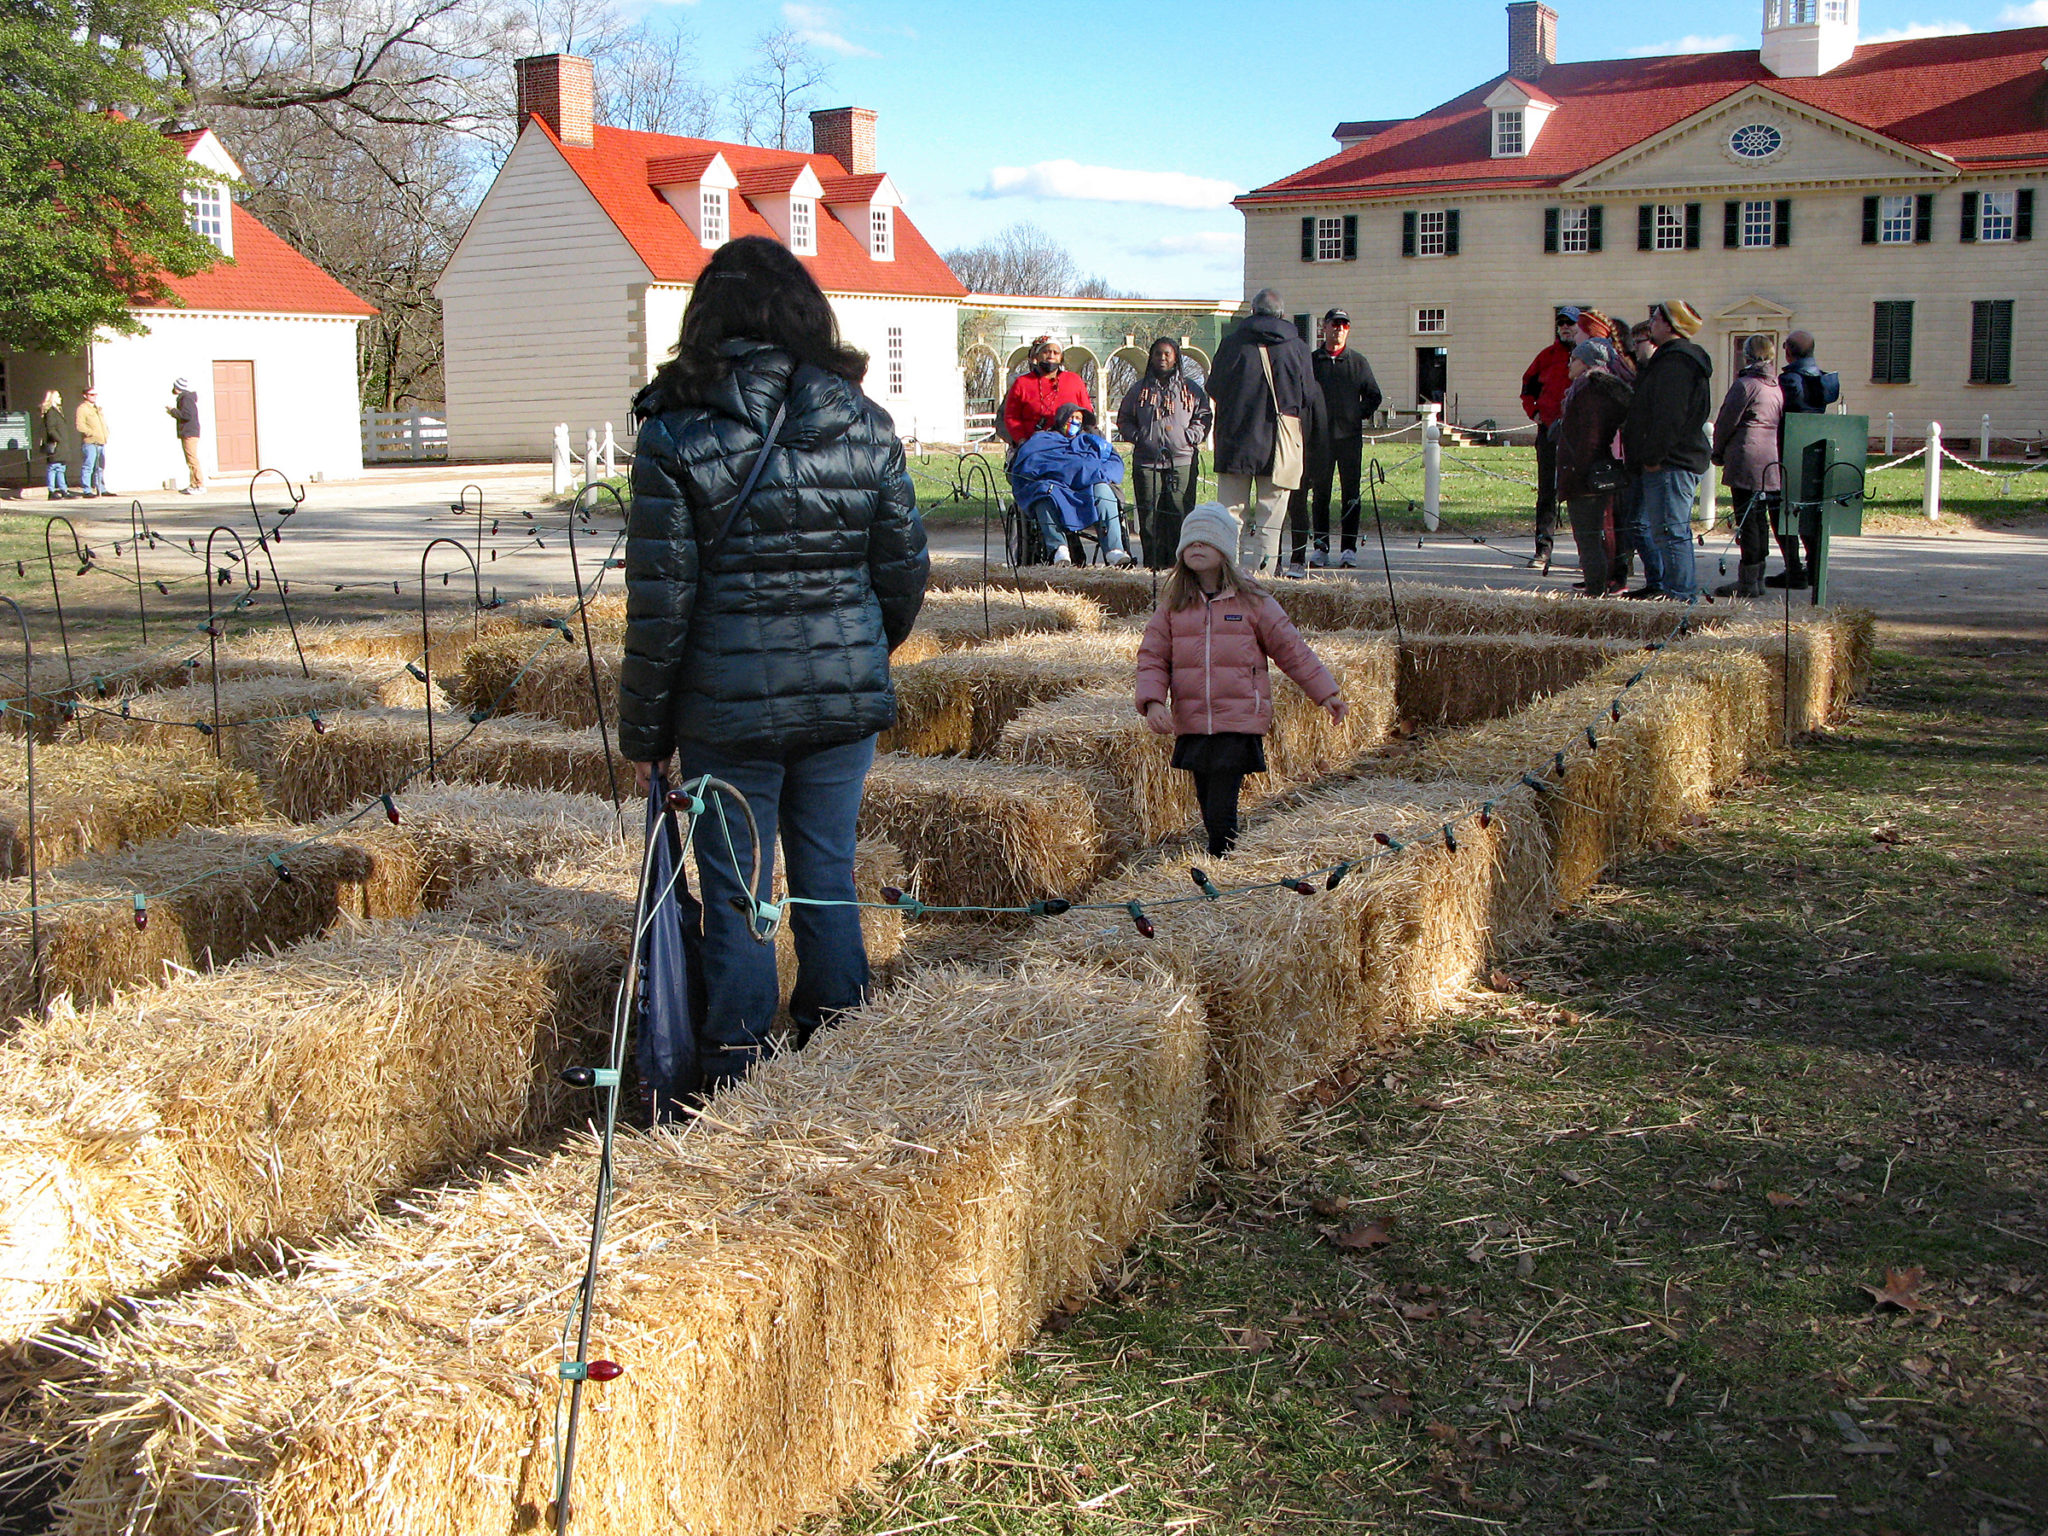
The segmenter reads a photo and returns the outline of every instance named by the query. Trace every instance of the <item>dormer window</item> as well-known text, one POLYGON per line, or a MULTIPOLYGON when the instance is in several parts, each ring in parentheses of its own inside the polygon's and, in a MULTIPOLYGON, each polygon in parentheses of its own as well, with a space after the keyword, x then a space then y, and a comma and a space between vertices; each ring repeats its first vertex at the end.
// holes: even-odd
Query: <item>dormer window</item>
POLYGON ((204 183, 197 187, 187 189, 183 195, 186 208, 186 222, 191 230, 225 253, 228 249, 226 200, 223 188, 218 183, 204 183))
POLYGON ((1498 157, 1517 157, 1525 154, 1525 112, 1523 108, 1497 110, 1494 114, 1494 143, 1493 156, 1498 157))
POLYGON ((706 248, 714 248, 725 243, 727 236, 727 194, 725 189, 708 187, 700 188, 700 241, 706 248))
POLYGON ((893 208, 886 206, 875 206, 870 210, 870 233, 869 248, 872 259, 884 261, 893 259, 893 208))
POLYGON ((789 214, 790 233, 789 246, 793 254, 812 255, 816 253, 815 206, 811 199, 793 198, 790 203, 789 214))

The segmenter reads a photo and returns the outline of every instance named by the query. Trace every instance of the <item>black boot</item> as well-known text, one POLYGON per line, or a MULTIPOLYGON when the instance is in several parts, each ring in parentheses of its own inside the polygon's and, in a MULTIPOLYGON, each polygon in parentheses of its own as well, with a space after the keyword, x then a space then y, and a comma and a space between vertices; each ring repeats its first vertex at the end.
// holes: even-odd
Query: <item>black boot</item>
POLYGON ((1799 540, 1794 536, 1779 534, 1776 539, 1785 562, 1785 570, 1777 576, 1768 577, 1763 584, 1767 587, 1777 589, 1804 590, 1808 585, 1808 576, 1802 560, 1799 540))

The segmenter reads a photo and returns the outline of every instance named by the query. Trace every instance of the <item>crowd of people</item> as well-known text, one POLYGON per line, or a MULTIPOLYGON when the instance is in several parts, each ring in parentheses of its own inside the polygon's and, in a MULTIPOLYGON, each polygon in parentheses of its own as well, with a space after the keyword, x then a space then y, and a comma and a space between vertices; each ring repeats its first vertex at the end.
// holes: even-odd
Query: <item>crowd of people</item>
MULTIPOLYGON (((104 498, 112 494, 105 488, 109 430, 95 388, 83 388, 68 424, 77 441, 79 469, 76 487, 70 483, 63 391, 54 388, 47 390, 40 401, 35 427, 37 452, 44 462, 46 492, 49 500, 104 498)), ((205 490, 205 481, 199 458, 200 422, 197 394, 189 380, 181 377, 171 384, 172 403, 165 408, 179 440, 190 479, 179 493, 189 495, 205 490)))

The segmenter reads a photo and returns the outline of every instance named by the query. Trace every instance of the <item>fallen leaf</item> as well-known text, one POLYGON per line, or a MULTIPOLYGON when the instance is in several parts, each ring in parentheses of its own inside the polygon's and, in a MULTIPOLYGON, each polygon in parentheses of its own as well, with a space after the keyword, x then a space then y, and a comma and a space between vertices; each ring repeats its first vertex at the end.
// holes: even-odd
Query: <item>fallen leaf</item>
POLYGON ((1515 978, 1502 970, 1495 970, 1490 973, 1489 984, 1493 991, 1505 993, 1517 993, 1523 990, 1522 984, 1515 978))
POLYGON ((1359 1223, 1338 1230, 1332 1237, 1333 1244, 1344 1249, 1369 1251, 1388 1245, 1393 1240, 1390 1228, 1391 1218, 1359 1223))
POLYGON ((1320 1196, 1311 1200, 1311 1210, 1317 1217, 1334 1218, 1342 1214, 1348 1208, 1348 1203, 1340 1198, 1325 1196, 1320 1196))
POLYGON ((1852 1154, 1844 1154, 1836 1160, 1835 1166, 1837 1171, 1846 1173, 1855 1171, 1863 1165, 1863 1159, 1852 1154))
POLYGON ((1268 1331, 1255 1327, 1246 1327, 1238 1331, 1238 1341, 1241 1347, 1250 1352, 1263 1353, 1272 1349, 1276 1341, 1276 1336, 1268 1331))
POLYGON ((1457 1431, 1451 1426, 1441 1421, 1431 1421, 1426 1427, 1426 1434, 1442 1443, 1454 1443, 1458 1437, 1457 1431))
POLYGON ((1392 1417, 1406 1417, 1414 1412, 1414 1404, 1406 1395, 1395 1393, 1385 1395, 1378 1399, 1374 1406, 1379 1413, 1392 1417))
POLYGON ((1588 1175, 1582 1171, 1569 1168, 1559 1170, 1559 1177, 1568 1185, 1579 1186, 1587 1183, 1588 1175))
POLYGON ((1464 1257, 1469 1261, 1475 1263, 1483 1263, 1487 1257, 1485 1245, 1486 1239, 1483 1235, 1471 1245, 1464 1253, 1464 1257))
POLYGON ((1772 1190, 1766 1192, 1766 1199, 1773 1206, 1781 1209, 1792 1208, 1803 1208, 1807 1202, 1801 1197, 1781 1191, 1772 1190))
POLYGON ((1931 1359, 1924 1357, 1909 1357, 1900 1362, 1902 1369, 1917 1377, 1925 1377, 1931 1375, 1935 1369, 1935 1364, 1931 1359))
POLYGON ((1526 1280, 1533 1275, 1535 1264, 1534 1258, 1532 1254, 1525 1252, 1518 1257, 1515 1270, 1517 1277, 1526 1280))
POLYGON ((1888 825, 1872 829, 1870 834, 1873 841, 1887 845, 1897 845, 1903 841, 1900 833, 1894 828, 1888 825))
POLYGON ((1411 1302, 1399 1304, 1398 1310, 1401 1317, 1408 1321, 1431 1320, 1441 1316, 1440 1306, 1433 1302, 1411 1302))
POLYGON ((1717 1175, 1705 1182, 1704 1188, 1711 1192, 1719 1193, 1727 1191, 1735 1187, 1734 1181, 1725 1176, 1717 1175))
POLYGON ((1882 1287, 1863 1283, 1859 1285, 1873 1298, 1874 1307, 1878 1309, 1889 1307, 1910 1313, 1933 1310, 1916 1294, 1925 1277, 1923 1268, 1917 1266, 1909 1269, 1888 1268, 1882 1287))
POLYGON ((1690 812, 1680 817, 1680 825, 1688 827, 1703 827, 1711 825, 1711 819, 1707 814, 1696 812, 1690 812))

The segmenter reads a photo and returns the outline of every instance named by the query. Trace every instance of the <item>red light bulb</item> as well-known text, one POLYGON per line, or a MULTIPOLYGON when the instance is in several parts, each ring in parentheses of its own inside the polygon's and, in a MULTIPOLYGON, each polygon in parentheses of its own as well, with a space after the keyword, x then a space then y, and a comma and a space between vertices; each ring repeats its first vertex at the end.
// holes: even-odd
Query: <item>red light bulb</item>
POLYGON ((624 1374, 624 1367, 614 1361, 602 1359, 588 1362, 588 1378, 593 1381, 606 1382, 613 1380, 624 1374))

